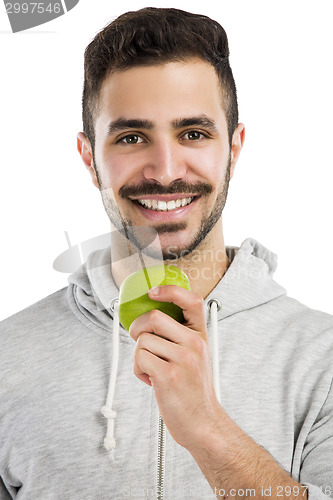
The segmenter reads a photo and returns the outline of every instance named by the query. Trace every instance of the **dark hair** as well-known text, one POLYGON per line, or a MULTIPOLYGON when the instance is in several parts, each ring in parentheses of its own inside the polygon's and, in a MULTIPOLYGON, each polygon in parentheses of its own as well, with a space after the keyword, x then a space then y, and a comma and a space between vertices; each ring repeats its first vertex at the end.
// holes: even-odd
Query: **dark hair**
POLYGON ((137 66, 159 64, 175 61, 182 61, 188 58, 200 58, 210 63, 215 69, 220 82, 222 94, 222 101, 226 115, 230 145, 233 133, 238 123, 238 110, 236 89, 232 71, 229 64, 229 52, 227 36, 225 31, 219 23, 203 15, 199 15, 172 8, 158 8, 150 7, 122 14, 99 32, 85 50, 83 96, 82 100, 84 132, 94 149, 95 139, 95 129, 94 124, 98 110, 99 96, 102 85, 106 77, 115 71, 124 70, 137 66))

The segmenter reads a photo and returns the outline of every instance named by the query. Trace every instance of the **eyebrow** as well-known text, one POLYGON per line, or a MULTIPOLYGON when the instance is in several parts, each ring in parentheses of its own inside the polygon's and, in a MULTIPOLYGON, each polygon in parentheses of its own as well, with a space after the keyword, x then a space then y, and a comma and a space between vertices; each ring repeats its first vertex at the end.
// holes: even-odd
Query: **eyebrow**
POLYGON ((178 129, 188 127, 196 126, 200 126, 210 130, 213 132, 217 132, 217 128, 215 122, 205 114, 201 114, 201 115, 185 118, 174 120, 171 122, 173 129, 178 129))
POLYGON ((111 135, 117 132, 122 131, 128 129, 146 129, 150 130, 154 128, 153 123, 148 120, 136 119, 131 119, 119 118, 109 124, 108 129, 108 134, 111 135))
MULTIPOLYGON (((109 124, 108 129, 108 135, 112 135, 120 131, 131 129, 140 129, 153 130, 155 126, 153 122, 143 119, 128 119, 120 117, 109 124)), ((213 132, 217 132, 217 128, 215 122, 205 114, 201 114, 196 116, 184 118, 176 119, 171 122, 171 127, 175 130, 187 127, 200 126, 213 132)))

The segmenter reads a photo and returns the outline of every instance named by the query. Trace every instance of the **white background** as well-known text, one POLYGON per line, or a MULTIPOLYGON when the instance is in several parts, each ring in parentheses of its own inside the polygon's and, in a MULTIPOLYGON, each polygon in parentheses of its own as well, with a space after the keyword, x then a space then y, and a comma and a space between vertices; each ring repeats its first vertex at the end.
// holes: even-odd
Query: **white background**
POLYGON ((81 95, 83 80, 83 53, 85 47, 99 30, 118 14, 150 5, 180 8, 208 15, 219 21, 228 33, 231 55, 231 63, 238 88, 240 119, 246 126, 246 141, 230 190, 223 218, 226 245, 239 245, 246 237, 253 237, 278 254, 280 264, 274 278, 287 289, 289 294, 307 305, 333 314, 332 290, 333 274, 332 262, 333 164, 332 144, 333 90, 332 56, 333 42, 333 4, 331 0, 306 1, 224 0, 150 2, 122 0, 120 8, 110 0, 80 0, 79 4, 67 14, 53 21, 22 33, 12 34, 2 1, 0 7, 0 111, 1 168, 0 199, 1 229, 1 282, 0 319, 7 317, 67 284, 67 275, 53 271, 53 260, 67 248, 64 231, 68 231, 72 245, 108 231, 109 225, 97 190, 93 186, 76 149, 76 133, 81 130, 81 95))

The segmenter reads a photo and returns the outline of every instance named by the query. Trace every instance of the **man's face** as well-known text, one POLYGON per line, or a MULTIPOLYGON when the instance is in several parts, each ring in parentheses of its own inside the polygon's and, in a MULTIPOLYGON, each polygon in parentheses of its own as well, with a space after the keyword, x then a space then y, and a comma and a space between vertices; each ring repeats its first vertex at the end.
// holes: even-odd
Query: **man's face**
POLYGON ((230 152, 226 119, 221 100, 221 91, 218 79, 213 67, 205 62, 196 60, 151 66, 141 66, 112 74, 103 83, 100 94, 100 109, 95 126, 94 164, 97 170, 104 206, 112 223, 140 247, 146 244, 140 240, 140 226, 150 226, 158 232, 164 259, 175 259, 205 245, 221 231, 218 222, 225 204, 230 176, 230 152))

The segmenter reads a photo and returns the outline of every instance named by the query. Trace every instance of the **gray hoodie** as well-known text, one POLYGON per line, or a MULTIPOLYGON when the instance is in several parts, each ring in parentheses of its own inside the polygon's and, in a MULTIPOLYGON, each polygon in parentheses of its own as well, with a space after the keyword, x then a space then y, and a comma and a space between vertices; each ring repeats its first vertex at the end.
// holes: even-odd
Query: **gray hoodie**
MULTIPOLYGON (((152 390, 133 375, 132 356, 135 342, 121 326, 119 332, 118 367, 113 399, 115 448, 108 452, 103 445, 107 422, 101 411, 106 399, 113 354, 113 315, 109 306, 118 293, 110 272, 110 249, 93 252, 85 264, 68 279, 70 285, 0 323, 0 499, 45 500, 108 500, 156 498, 156 472, 158 433, 158 410, 152 390)), ((309 500, 333 498, 333 402, 332 383, 333 361, 333 316, 310 309, 286 295, 286 291, 272 279, 277 257, 253 239, 246 239, 239 249, 231 247, 226 249, 232 262, 227 272, 206 300, 218 299, 222 305, 215 321, 207 309, 207 324, 210 332, 214 321, 218 328, 219 352, 219 376, 222 405, 232 419, 250 436, 263 447, 298 481, 309 486, 309 500)), ((174 441, 166 432, 164 499, 169 500, 189 498, 200 500, 216 498, 214 493, 191 455, 174 441)), ((265 491, 266 496, 276 498, 286 496, 282 488, 277 491, 265 491)))

